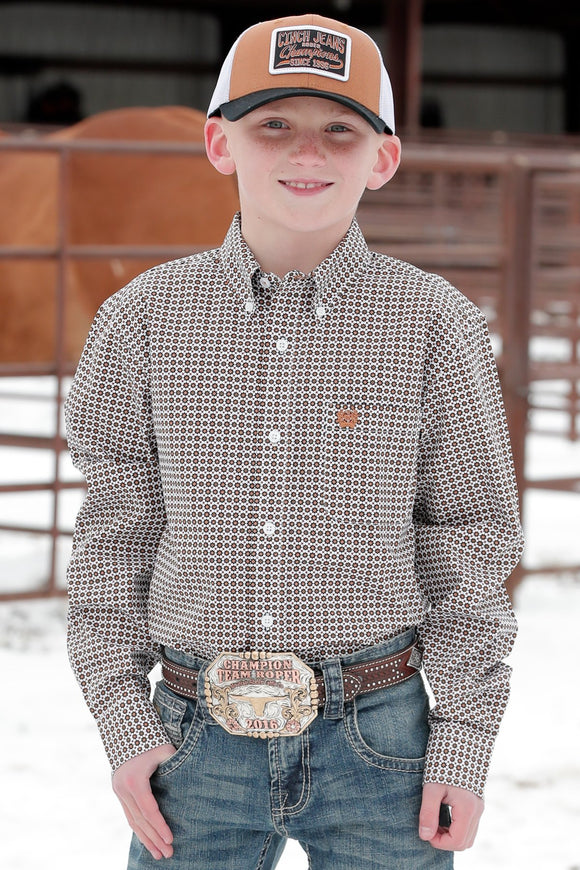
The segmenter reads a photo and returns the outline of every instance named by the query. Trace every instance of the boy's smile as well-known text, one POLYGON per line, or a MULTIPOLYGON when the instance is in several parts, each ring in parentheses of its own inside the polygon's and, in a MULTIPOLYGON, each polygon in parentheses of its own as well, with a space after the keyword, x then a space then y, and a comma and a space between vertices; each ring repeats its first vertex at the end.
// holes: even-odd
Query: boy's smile
POLYGON ((399 162, 400 146, 397 137, 378 133, 357 113, 333 100, 322 97, 295 96, 278 100, 259 107, 233 123, 221 118, 210 118, 206 125, 206 144, 209 158, 219 171, 226 174, 237 173, 244 236, 263 268, 282 275, 294 267, 309 272, 332 251, 348 230, 364 188, 380 188, 395 172, 399 162))
POLYGON ((283 181, 283 179, 280 183, 302 195, 313 194, 321 191, 330 186, 331 182, 320 182, 316 181, 314 182, 294 180, 289 180, 283 181))

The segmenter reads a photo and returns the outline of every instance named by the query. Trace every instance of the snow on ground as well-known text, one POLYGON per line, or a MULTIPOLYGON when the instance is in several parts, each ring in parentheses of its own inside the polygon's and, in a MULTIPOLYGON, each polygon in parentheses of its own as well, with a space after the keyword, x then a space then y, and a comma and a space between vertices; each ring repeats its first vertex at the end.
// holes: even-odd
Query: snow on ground
MULTIPOLYGON (((4 750, 0 756, 0 826, 3 832, 0 865, 4 870, 37 870, 41 866, 63 870, 125 870, 130 835, 120 806, 111 790, 108 766, 95 726, 69 668, 65 647, 66 604, 62 599, 0 605, 0 671, 4 685, 0 734, 4 750)), ((580 699, 577 689, 578 654, 576 641, 580 614, 580 582, 563 571, 562 576, 530 576, 518 590, 516 608, 521 629, 510 661, 514 668, 512 696, 498 740, 486 796, 486 807, 475 848, 455 856, 457 870, 580 870, 580 844, 577 832, 580 815, 580 699)), ((526 565, 580 564, 579 501, 577 494, 529 490, 525 500, 526 565)), ((31 588, 41 582, 47 543, 37 536, 0 534, 0 590, 31 588)), ((30 403, 10 396, 24 388, 39 396, 51 394, 50 379, 29 379, 18 384, 4 378, 0 395, 0 415, 13 430, 49 435, 54 423, 49 402, 39 397, 30 403)), ((580 445, 552 435, 532 435, 527 443, 528 476, 574 475, 580 473, 580 445)), ((52 458, 48 451, 0 448, 3 480, 23 481, 50 477, 52 458)), ((0 520, 38 525, 48 522, 51 508, 48 494, 2 496, 0 500, 0 520)), ((306 870, 307 858, 297 843, 289 840, 278 870, 306 870)), ((60 522, 70 527, 80 503, 81 492, 64 493, 60 522)), ((566 421, 551 413, 542 418, 534 411, 535 425, 562 432, 566 421)), ((63 540, 59 573, 63 574, 71 541, 63 540)), ((64 457, 66 480, 78 475, 64 457)))

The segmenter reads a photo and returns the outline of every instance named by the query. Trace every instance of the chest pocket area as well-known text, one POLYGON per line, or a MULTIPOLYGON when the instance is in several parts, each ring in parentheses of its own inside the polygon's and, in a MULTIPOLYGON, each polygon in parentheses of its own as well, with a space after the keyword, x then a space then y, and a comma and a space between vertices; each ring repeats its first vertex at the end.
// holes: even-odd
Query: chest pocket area
POLYGON ((409 470, 408 456, 409 438, 413 439, 412 427, 405 411, 385 402, 346 402, 332 399, 325 402, 323 441, 324 454, 322 464, 324 475, 322 483, 322 500, 324 512, 338 521, 350 525, 373 526, 384 529, 396 510, 396 492, 409 470))

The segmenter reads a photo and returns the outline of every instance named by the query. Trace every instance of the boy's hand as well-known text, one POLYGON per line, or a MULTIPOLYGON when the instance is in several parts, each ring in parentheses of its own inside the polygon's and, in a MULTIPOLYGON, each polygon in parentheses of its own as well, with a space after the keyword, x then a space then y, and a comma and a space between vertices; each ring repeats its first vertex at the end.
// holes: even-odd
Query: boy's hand
POLYGON ((465 850, 473 845, 484 806, 483 800, 468 790, 436 783, 424 784, 419 824, 420 839, 428 841, 435 848, 443 850, 458 851, 465 850), (439 812, 442 802, 451 806, 452 821, 449 829, 439 827, 439 812))
POLYGON ((139 840, 148 850, 155 859, 171 857, 173 853, 171 831, 161 813, 150 787, 150 777, 161 763, 173 755, 177 749, 171 744, 165 744, 134 757, 120 766, 113 774, 113 789, 121 803, 129 824, 139 840))

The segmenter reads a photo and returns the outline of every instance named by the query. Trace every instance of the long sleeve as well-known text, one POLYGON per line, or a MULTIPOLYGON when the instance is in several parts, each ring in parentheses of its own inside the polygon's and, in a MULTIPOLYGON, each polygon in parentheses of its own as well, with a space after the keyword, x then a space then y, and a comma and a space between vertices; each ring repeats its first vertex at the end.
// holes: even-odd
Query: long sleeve
POLYGON ((460 786, 482 796, 492 749, 509 694, 510 667, 503 661, 513 646, 518 627, 504 584, 520 558, 523 542, 518 513, 517 492, 499 382, 484 316, 464 298, 459 305, 453 296, 449 310, 432 325, 426 355, 422 423, 414 520, 416 547, 416 574, 427 603, 427 615, 419 630, 426 674, 436 701, 431 713, 425 781, 460 786))
POLYGON ((76 521, 68 577, 69 599, 68 646, 70 661, 88 705, 97 722, 111 764, 114 769, 133 756, 169 741, 150 701, 149 672, 159 657, 159 648, 152 642, 147 625, 147 601, 150 578, 160 537, 166 521, 151 416, 148 382, 147 336, 146 326, 123 307, 123 290, 104 302, 93 323, 65 406, 67 437, 73 463, 85 476, 89 488, 76 521))

